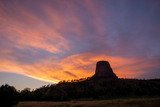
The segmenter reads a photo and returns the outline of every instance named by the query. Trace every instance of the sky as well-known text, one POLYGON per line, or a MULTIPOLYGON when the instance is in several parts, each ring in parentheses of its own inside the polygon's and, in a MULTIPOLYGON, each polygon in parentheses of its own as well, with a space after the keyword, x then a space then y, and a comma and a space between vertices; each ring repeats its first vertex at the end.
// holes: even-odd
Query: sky
POLYGON ((160 0, 0 0, 0 85, 7 83, 13 85, 18 89, 22 89, 26 87, 34 88, 49 83, 56 83, 63 80, 67 80, 78 79, 92 76, 94 74, 96 62, 100 60, 104 60, 109 61, 114 71, 119 78, 128 78, 149 79, 160 78, 160 0))

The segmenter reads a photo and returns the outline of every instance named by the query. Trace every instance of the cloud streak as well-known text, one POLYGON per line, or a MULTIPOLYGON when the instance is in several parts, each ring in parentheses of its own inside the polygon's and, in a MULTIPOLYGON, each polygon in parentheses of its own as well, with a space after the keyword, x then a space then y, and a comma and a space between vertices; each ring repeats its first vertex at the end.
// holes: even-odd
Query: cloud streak
POLYGON ((86 0, 80 0, 68 1, 62 0, 60 1, 56 0, 52 1, 48 0, 45 1, 41 0, 28 1, 20 0, 6 0, 0 2, 0 72, 13 72, 36 78, 41 80, 53 82, 57 82, 61 80, 66 80, 75 79, 92 76, 94 73, 96 62, 100 60, 108 60, 111 64, 115 72, 119 77, 136 78, 158 78, 160 75, 159 71, 160 69, 160 42, 159 29, 160 25, 159 20, 160 16, 159 14, 160 10, 159 6, 160 2, 158 1, 141 0, 141 1, 136 0, 134 1, 130 0, 114 1, 110 0, 106 1, 86 0))

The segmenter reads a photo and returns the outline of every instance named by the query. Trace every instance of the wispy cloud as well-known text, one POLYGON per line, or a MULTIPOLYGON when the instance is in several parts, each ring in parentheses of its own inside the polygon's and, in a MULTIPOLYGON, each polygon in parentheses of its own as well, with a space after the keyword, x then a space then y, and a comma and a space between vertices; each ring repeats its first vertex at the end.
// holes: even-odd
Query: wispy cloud
POLYGON ((4 0, 0 2, 0 71, 13 72, 29 76, 42 80, 56 82, 66 79, 66 80, 75 79, 91 76, 94 75, 95 65, 98 60, 108 60, 111 64, 115 72, 119 77, 138 78, 157 78, 160 74, 156 71, 160 70, 159 64, 160 62, 160 47, 159 25, 160 27, 159 18, 159 13, 160 9, 159 7, 160 2, 156 1, 152 2, 148 0, 134 1, 130 0, 114 1, 110 0, 106 1, 86 0, 76 0, 72 1, 60 0, 62 1, 54 0, 55 1, 47 0, 46 1, 40 0, 28 1, 22 0, 4 0))

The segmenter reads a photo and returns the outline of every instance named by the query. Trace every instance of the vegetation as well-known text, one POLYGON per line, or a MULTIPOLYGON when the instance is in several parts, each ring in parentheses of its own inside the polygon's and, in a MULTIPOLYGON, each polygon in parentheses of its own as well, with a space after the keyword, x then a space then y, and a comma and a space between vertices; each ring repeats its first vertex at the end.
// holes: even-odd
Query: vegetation
POLYGON ((1 103, 0 107, 7 107, 7 106, 16 104, 18 100, 22 102, 23 101, 63 101, 84 100, 106 100, 124 98, 132 98, 137 97, 135 98, 146 97, 160 97, 160 79, 145 80, 129 79, 114 79, 94 78, 88 78, 84 79, 69 81, 62 81, 55 85, 47 85, 31 91, 29 88, 25 88, 25 89, 21 91, 17 91, 14 87, 7 85, 2 85, 0 88, 0 100, 4 103, 1 103))
POLYGON ((55 85, 52 85, 44 86, 33 91, 21 91, 21 101, 62 101, 73 100, 78 99, 76 100, 83 99, 109 99, 131 97, 145 97, 156 96, 160 96, 160 79, 147 80, 127 79, 113 79, 115 80, 109 79, 111 80, 105 79, 85 79, 87 80, 74 81, 70 82, 66 82, 64 81, 59 83, 55 85))
POLYGON ((0 100, 1 104, 0 102, 0 107, 9 107, 18 103, 18 93, 14 87, 7 85, 2 85, 0 88, 0 100))

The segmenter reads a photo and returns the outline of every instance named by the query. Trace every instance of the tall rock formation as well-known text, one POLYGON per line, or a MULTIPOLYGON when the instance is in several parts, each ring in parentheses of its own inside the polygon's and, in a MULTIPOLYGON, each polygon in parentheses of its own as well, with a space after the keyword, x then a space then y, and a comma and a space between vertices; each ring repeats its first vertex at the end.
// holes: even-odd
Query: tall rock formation
POLYGON ((112 79, 117 79, 118 78, 114 72, 113 71, 108 61, 98 61, 96 65, 96 69, 95 73, 92 78, 99 78, 112 79))

